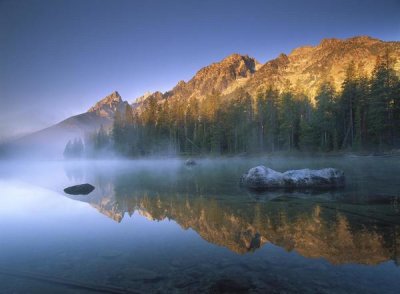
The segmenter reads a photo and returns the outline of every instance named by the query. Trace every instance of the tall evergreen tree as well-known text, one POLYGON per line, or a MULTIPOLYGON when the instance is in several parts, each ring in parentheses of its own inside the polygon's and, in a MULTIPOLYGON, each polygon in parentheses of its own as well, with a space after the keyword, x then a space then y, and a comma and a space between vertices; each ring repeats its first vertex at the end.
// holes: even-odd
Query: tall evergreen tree
POLYGON ((315 99, 316 103, 316 108, 314 114, 313 127, 315 134, 315 136, 319 138, 318 143, 320 149, 324 151, 328 151, 332 150, 335 144, 334 142, 335 138, 335 92, 331 84, 325 82, 321 87, 315 99))

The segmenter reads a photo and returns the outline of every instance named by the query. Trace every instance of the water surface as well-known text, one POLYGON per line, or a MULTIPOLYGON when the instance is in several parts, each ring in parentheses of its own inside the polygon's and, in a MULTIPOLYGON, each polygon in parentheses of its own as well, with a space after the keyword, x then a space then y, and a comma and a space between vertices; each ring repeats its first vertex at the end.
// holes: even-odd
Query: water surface
POLYGON ((200 160, 196 166, 187 168, 182 160, 155 160, 63 162, 2 162, 0 168, 0 293, 93 293, 101 291, 111 293, 382 293, 400 293, 400 190, 399 185, 400 157, 329 157, 314 159, 264 157, 242 159, 200 160), (238 184, 241 174, 259 163, 280 171, 296 168, 338 167, 346 171, 346 189, 333 191, 277 191, 256 193, 240 188, 238 184), (74 196, 63 193, 64 187, 87 182, 97 187, 90 195, 74 196))

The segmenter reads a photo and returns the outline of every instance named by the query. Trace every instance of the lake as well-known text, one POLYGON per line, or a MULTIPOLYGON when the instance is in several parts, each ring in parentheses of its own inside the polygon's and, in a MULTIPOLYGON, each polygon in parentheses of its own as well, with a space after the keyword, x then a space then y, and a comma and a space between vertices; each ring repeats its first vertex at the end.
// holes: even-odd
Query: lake
POLYGON ((307 158, 265 156, 247 158, 200 159, 194 167, 185 167, 184 160, 168 159, 114 161, 86 161, 0 162, 0 293, 400 293, 400 157, 358 157, 354 156, 307 158), (239 187, 240 176, 250 168, 261 164, 282 172, 289 169, 335 167, 345 170, 346 188, 332 191, 271 191, 258 193, 239 187), (96 189, 88 195, 73 196, 63 193, 63 188, 80 183, 91 183, 96 189))

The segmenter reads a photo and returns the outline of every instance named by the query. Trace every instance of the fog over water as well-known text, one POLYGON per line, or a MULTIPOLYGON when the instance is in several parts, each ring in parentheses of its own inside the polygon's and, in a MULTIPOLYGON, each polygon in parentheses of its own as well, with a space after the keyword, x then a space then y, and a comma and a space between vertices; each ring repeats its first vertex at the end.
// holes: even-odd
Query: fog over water
POLYGON ((2 292, 28 293, 33 289, 39 293, 83 293, 104 290, 114 293, 129 291, 133 293, 173 292, 178 293, 264 293, 268 292, 353 293, 397 293, 400 289, 400 250, 399 157, 342 157, 328 156, 319 158, 264 156, 263 157, 198 159, 196 165, 188 168, 182 159, 158 159, 98 161, 70 161, 0 162, 0 283, 2 292), (328 191, 290 191, 278 190, 258 193, 240 187, 239 179, 248 169, 259 164, 281 171, 307 167, 313 168, 332 167, 343 169, 346 175, 346 188, 328 191), (64 187, 88 182, 96 188, 90 195, 68 195, 63 192, 64 187))
POLYGON ((267 0, 170 1, 108 0, 0 0, 0 294, 179 293, 235 294, 240 293, 317 293, 400 294, 400 62, 400 0, 277 1, 267 0), (286 188, 262 189, 258 176, 268 174, 286 188), (279 174, 296 169, 325 169, 321 171, 301 171, 279 174))

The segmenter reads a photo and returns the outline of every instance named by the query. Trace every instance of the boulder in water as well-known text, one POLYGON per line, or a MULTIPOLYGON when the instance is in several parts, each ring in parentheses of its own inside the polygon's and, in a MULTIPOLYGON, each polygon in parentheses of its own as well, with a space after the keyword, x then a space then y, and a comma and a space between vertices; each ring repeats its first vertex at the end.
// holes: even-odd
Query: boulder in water
POLYGON ((316 170, 306 169, 294 170, 290 170, 283 173, 273 170, 264 166, 259 166, 252 168, 242 176, 241 181, 242 185, 252 189, 258 190, 279 189, 329 189, 343 187, 345 182, 344 172, 338 169, 332 168, 327 168, 316 170))
POLYGON ((188 159, 185 161, 185 165, 188 166, 192 166, 196 165, 196 161, 192 159, 188 159))
POLYGON ((65 193, 73 195, 86 195, 92 192, 95 188, 95 187, 87 183, 83 184, 82 184, 69 187, 65 188, 64 191, 65 193))

